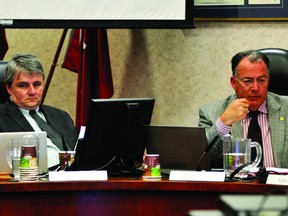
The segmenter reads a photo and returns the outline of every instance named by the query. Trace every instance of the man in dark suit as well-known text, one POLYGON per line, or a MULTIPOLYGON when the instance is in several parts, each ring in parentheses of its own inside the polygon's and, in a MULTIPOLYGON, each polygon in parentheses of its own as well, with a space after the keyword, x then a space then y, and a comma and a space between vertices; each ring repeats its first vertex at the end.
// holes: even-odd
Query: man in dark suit
POLYGON ((44 77, 45 79, 43 68, 39 60, 35 56, 28 54, 17 54, 8 62, 6 71, 5 82, 6 88, 11 97, 5 103, 0 106, 0 132, 12 132, 35 131, 41 131, 43 129, 34 119, 29 113, 30 110, 35 110, 38 116, 40 116, 43 120, 47 122, 50 127, 56 133, 58 137, 61 137, 61 142, 57 142, 48 135, 47 141, 48 159, 48 167, 56 166, 59 162, 58 155, 59 150, 73 150, 77 140, 77 132, 72 119, 65 111, 46 105, 41 105, 44 83, 44 77), (62 143, 64 139, 66 142, 62 143))

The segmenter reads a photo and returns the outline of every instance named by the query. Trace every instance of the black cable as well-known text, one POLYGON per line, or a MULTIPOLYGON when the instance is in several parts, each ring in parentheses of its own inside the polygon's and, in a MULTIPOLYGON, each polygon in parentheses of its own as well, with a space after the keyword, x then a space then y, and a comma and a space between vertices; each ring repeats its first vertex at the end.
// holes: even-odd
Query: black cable
POLYGON ((252 164, 254 162, 249 162, 247 163, 246 163, 240 166, 236 169, 230 174, 230 178, 234 178, 236 174, 238 174, 241 170, 247 166, 252 164))

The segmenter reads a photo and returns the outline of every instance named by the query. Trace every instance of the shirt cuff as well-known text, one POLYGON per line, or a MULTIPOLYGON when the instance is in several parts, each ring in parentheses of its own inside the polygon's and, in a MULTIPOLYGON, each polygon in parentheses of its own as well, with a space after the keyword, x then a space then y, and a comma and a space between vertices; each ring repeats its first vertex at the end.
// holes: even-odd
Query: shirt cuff
POLYGON ((230 126, 225 125, 220 118, 221 117, 219 117, 216 122, 216 128, 218 132, 220 135, 221 136, 223 136, 230 133, 232 127, 230 126))

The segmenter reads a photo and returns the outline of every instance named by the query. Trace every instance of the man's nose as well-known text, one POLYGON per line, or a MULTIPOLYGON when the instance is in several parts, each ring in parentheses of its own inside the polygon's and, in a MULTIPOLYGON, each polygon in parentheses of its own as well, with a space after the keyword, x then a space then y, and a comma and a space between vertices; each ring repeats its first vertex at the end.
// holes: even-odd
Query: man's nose
POLYGON ((33 85, 29 85, 28 93, 30 94, 34 94, 35 92, 35 87, 33 85))
POLYGON ((257 89, 256 90, 259 89, 259 84, 257 80, 254 80, 252 85, 252 89, 255 89, 253 90, 257 89))

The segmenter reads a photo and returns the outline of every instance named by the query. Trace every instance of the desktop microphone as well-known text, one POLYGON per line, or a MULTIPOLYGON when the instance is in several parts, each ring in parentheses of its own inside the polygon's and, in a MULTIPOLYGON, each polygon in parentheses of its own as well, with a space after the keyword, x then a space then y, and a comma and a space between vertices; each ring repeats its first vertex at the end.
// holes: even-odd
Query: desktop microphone
POLYGON ((197 164, 196 171, 201 171, 200 165, 202 160, 204 157, 211 149, 215 144, 219 137, 219 135, 215 136, 214 138, 208 145, 205 149, 199 160, 197 164))
POLYGON ((69 150, 69 146, 68 145, 65 137, 63 135, 62 137, 62 143, 63 149, 64 151, 68 151, 69 150))

